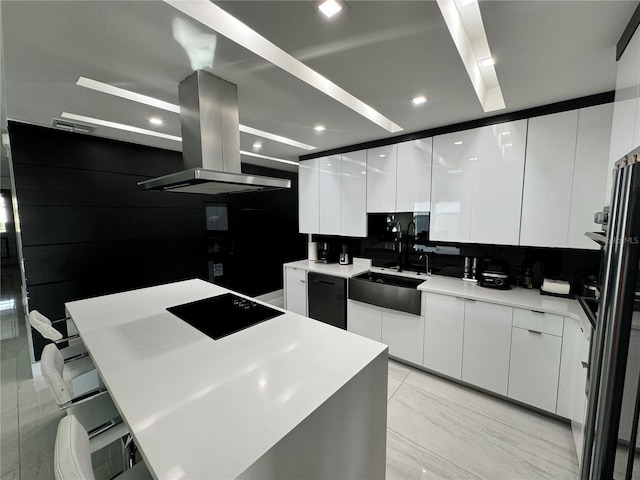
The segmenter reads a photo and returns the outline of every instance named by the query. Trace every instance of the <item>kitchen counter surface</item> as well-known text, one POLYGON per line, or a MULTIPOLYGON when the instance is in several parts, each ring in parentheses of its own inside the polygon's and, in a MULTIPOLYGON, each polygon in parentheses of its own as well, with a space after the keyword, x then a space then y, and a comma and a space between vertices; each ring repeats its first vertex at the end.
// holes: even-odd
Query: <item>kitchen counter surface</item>
POLYGON ((307 260, 301 260, 283 264, 284 267, 298 268, 313 272, 336 276, 344 278, 349 278, 369 270, 370 268, 368 264, 360 263, 356 263, 348 265, 341 265, 337 263, 331 263, 325 264, 307 260))
MULTIPOLYGON (((120 412, 123 416, 155 478, 236 478, 316 411, 361 372, 382 360, 386 371, 386 345, 281 309, 282 315, 215 341, 168 312, 165 308, 228 292, 228 290, 196 279, 67 303, 67 313, 75 322, 84 342, 120 412)), ((381 421, 386 417, 386 372, 380 389, 381 421)), ((368 378, 369 390, 365 393, 371 399, 373 385, 379 380, 368 378)), ((340 417, 347 411, 342 404, 340 417)), ((335 442, 343 450, 341 439, 335 442)), ((382 431, 382 448, 386 426, 382 431)), ((354 397, 362 405, 362 398, 354 397)))
POLYGON ((585 313, 577 300, 567 299, 545 295, 541 295, 538 289, 527 289, 519 287, 514 287, 509 290, 502 290, 482 287, 474 283, 466 282, 458 278, 435 275, 430 275, 427 280, 417 288, 423 291, 461 297, 519 308, 534 310, 570 317, 579 321, 585 334, 590 338, 591 325, 585 313))

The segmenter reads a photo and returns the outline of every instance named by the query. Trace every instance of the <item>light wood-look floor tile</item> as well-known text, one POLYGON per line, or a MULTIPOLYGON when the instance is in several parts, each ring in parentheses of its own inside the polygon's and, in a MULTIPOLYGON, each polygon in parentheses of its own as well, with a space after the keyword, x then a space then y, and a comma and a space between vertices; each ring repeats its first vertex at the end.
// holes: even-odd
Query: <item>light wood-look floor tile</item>
POLYGON ((428 393, 419 388, 404 382, 397 390, 389 402, 388 409, 388 428, 405 437, 440 457, 483 479, 573 479, 577 477, 577 462, 570 458, 553 444, 450 401, 428 393))
POLYGON ((389 360, 388 367, 388 388, 387 399, 388 401, 397 389, 407 377, 410 373, 412 369, 409 367, 393 360, 389 360))

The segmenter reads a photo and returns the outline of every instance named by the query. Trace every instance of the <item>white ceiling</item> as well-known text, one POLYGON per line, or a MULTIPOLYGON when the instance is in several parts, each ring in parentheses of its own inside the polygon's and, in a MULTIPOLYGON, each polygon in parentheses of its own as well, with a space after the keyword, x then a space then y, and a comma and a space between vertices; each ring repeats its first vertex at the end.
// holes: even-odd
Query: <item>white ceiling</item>
MULTIPOLYGON (((616 76, 615 46, 636 7, 638 1, 480 1, 480 8, 507 109, 484 114, 435 1, 350 1, 338 17, 328 22, 317 13, 315 1, 222 1, 217 4, 266 38, 404 128, 406 133, 613 90, 616 76), (412 105, 409 98, 424 92, 430 100, 419 108, 412 105)), ((76 86, 77 77, 82 76, 178 104, 177 84, 193 71, 188 56, 172 35, 172 21, 176 16, 204 28, 163 1, 22 1, 2 0, 3 83, 8 118, 48 126, 65 111, 180 136, 179 115, 76 86), (160 128, 147 123, 150 116, 161 116, 165 122, 160 128)), ((238 85, 240 123, 318 147, 320 151, 393 136, 346 107, 225 38, 218 35, 213 73, 238 85), (320 122, 328 128, 320 134, 312 128, 320 122)), ((100 127, 93 134, 180 151, 178 142, 100 127)), ((309 152, 264 139, 261 154, 293 160, 309 152)), ((241 133, 241 150, 251 150, 255 136, 241 133)), ((290 169, 282 164, 243 157, 243 162, 290 169)))

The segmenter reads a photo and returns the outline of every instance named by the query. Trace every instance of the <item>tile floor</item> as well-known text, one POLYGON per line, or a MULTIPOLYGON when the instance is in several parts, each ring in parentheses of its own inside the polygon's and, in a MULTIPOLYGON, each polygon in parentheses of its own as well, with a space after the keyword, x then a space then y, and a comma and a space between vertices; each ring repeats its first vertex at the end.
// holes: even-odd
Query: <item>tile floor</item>
MULTIPOLYGON (((390 360, 388 394, 387 479, 547 479, 574 479, 578 477, 577 462, 570 430, 567 424, 390 360)), ((1 334, 1 416, 0 480, 53 480, 53 444, 58 421, 62 417, 41 378, 31 379, 24 313, 18 300, 19 278, 17 271, 2 269, 0 304, 1 334)), ((92 457, 97 479, 107 479, 120 464, 119 449, 114 446, 92 457)))

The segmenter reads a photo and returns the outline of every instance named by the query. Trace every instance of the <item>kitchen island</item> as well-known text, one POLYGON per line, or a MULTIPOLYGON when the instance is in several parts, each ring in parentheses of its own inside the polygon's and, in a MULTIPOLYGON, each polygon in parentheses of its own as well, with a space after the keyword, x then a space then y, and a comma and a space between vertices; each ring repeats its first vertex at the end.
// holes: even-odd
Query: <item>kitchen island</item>
POLYGON ((387 346, 279 308, 283 314, 222 338, 215 340, 168 312, 166 308, 227 293, 227 289, 199 280, 189 280, 170 284, 72 302, 65 305, 121 414, 128 425, 139 449, 153 476, 158 479, 251 478, 385 478, 387 346))

